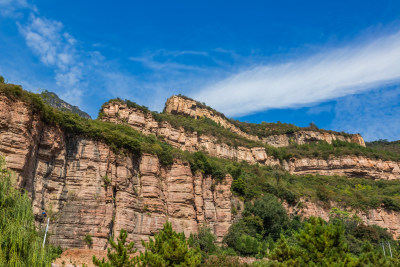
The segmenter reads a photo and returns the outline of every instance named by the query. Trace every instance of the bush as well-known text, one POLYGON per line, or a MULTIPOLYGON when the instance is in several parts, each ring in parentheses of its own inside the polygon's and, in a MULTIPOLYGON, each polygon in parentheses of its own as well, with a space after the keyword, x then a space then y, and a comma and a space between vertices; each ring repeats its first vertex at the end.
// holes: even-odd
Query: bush
POLYGON ((85 243, 87 244, 89 248, 91 248, 93 244, 93 240, 92 235, 88 234, 86 234, 84 238, 85 243))

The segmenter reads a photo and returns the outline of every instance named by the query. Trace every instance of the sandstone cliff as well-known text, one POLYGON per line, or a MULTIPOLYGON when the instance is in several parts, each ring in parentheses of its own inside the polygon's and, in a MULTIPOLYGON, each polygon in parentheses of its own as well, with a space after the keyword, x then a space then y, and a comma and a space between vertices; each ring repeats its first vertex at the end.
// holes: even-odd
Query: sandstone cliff
POLYGON ((66 134, 58 128, 46 125, 36 116, 24 102, 14 102, 0 95, 0 154, 5 156, 8 167, 18 173, 18 184, 28 190, 33 202, 33 209, 39 222, 42 211, 46 211, 51 219, 50 230, 52 243, 66 247, 85 247, 83 239, 87 234, 93 235, 93 248, 105 248, 110 234, 117 234, 121 228, 127 229, 130 239, 140 246, 140 240, 145 239, 160 229, 166 220, 171 221, 175 230, 187 233, 196 233, 199 226, 204 223, 210 226, 220 241, 231 224, 231 213, 230 194, 231 177, 227 176, 222 182, 217 184, 209 177, 203 177, 202 173, 193 174, 188 163, 177 161, 169 168, 161 167, 156 157, 149 155, 115 155, 106 144, 80 136, 74 136, 66 134))
POLYGON ((358 134, 346 136, 336 133, 325 132, 305 130, 297 131, 293 133, 286 134, 274 135, 263 138, 258 137, 244 132, 215 111, 200 106, 199 103, 193 100, 179 96, 172 96, 166 101, 165 112, 173 114, 177 114, 189 116, 198 119, 196 118, 206 117, 237 134, 253 141, 261 141, 276 147, 281 147, 288 146, 292 142, 299 144, 305 144, 320 141, 325 141, 331 144, 333 140, 337 140, 355 143, 365 147, 365 143, 362 137, 358 134))
MULTIPOLYGON (((110 235, 118 233, 121 228, 127 229, 130 239, 140 246, 140 240, 145 239, 159 230, 167 219, 171 221, 175 230, 194 234, 202 223, 209 225, 220 242, 234 219, 231 210, 231 203, 237 201, 232 198, 230 190, 232 179, 228 174, 221 183, 217 183, 210 177, 197 173, 193 174, 188 164, 176 159, 171 167, 162 167, 157 157, 150 155, 117 155, 103 142, 93 140, 87 137, 68 134, 57 127, 48 125, 23 102, 10 99, 0 94, 0 155, 5 156, 8 167, 18 173, 18 184, 29 192, 33 202, 33 209, 39 223, 42 219, 41 214, 44 209, 51 218, 50 230, 52 243, 70 248, 74 247, 79 248, 85 247, 84 237, 88 234, 93 236, 93 247, 99 249, 105 248, 110 235)), ((229 159, 245 160, 249 162, 270 165, 281 165, 294 173, 312 173, 343 174, 349 176, 360 176, 384 179, 399 179, 399 163, 373 160, 360 157, 348 157, 329 160, 307 159, 294 159, 282 163, 266 154, 264 148, 235 148, 219 143, 211 137, 199 136, 195 133, 187 133, 182 129, 175 129, 167 123, 158 123, 148 114, 127 107, 120 103, 111 103, 104 108, 104 120, 119 123, 128 123, 132 127, 148 134, 152 133, 164 137, 166 141, 174 146, 185 150, 194 151, 204 149, 212 155, 229 159)), ((399 213, 378 209, 362 217, 367 223, 375 223, 389 229, 394 235, 399 236, 399 213)), ((327 211, 312 203, 309 209, 304 209, 304 216, 317 215, 326 218, 327 211)), ((289 211, 293 211, 293 207, 287 207, 289 211)))
MULTIPOLYGON (((252 148, 240 147, 235 148, 219 142, 215 137, 204 135, 199 135, 195 132, 187 132, 182 127, 178 129, 174 128, 167 122, 157 122, 153 117, 151 113, 145 113, 141 110, 137 108, 130 108, 126 104, 119 102, 111 102, 103 107, 103 115, 102 120, 117 123, 124 123, 129 125, 133 128, 147 134, 151 134, 164 137, 166 142, 177 148, 193 152, 202 150, 206 151, 209 155, 230 160, 245 161, 251 164, 261 164, 271 166, 281 166, 293 174, 309 174, 340 175, 362 177, 377 179, 400 179, 400 165, 398 162, 370 159, 360 156, 345 156, 338 158, 327 159, 307 158, 300 159, 296 158, 281 162, 270 155, 267 155, 264 147, 254 147, 252 148)), ((297 132, 298 144, 306 143, 306 140, 318 140, 317 136, 323 135, 327 138, 330 133, 310 132, 297 132)), ((324 140, 332 142, 332 137, 324 140)), ((363 142, 362 137, 359 141, 363 142)), ((358 137, 355 134, 353 138, 358 137)))

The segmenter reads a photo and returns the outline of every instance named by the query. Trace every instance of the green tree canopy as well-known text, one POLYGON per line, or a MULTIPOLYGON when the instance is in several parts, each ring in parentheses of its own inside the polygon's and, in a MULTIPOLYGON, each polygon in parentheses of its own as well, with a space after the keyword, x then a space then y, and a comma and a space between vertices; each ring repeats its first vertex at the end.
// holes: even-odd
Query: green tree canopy
POLYGON ((166 222, 162 230, 155 235, 153 240, 151 237, 147 243, 143 241, 141 242, 145 248, 145 253, 140 252, 140 256, 138 258, 140 262, 139 265, 142 266, 163 267, 170 266, 199 266, 201 262, 201 255, 198 248, 190 248, 184 234, 173 231, 172 226, 170 222, 166 222))

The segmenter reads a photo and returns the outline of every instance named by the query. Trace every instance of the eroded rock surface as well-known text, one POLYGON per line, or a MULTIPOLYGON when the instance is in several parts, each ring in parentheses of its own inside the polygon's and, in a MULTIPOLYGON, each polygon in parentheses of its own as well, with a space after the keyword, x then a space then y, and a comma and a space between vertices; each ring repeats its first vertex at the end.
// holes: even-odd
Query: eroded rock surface
POLYGON ((253 141, 260 141, 276 147, 282 147, 287 146, 292 142, 299 144, 305 144, 320 141, 325 141, 331 144, 333 140, 337 140, 355 143, 365 147, 365 143, 362 137, 358 134, 348 136, 335 133, 305 130, 292 133, 269 136, 265 138, 260 138, 256 136, 247 134, 223 117, 212 110, 199 106, 197 102, 180 96, 172 96, 166 101, 165 110, 167 113, 184 115, 196 118, 206 117, 237 134, 253 141))
MULTIPOLYGON (((103 120, 115 123, 125 123, 129 125, 133 128, 146 134, 153 134, 157 136, 163 136, 165 141, 173 146, 183 150, 187 150, 192 152, 201 150, 206 151, 209 155, 230 160, 245 161, 251 164, 257 163, 269 166, 281 166, 293 174, 343 175, 353 177, 363 177, 377 179, 400 179, 400 166, 398 162, 377 160, 354 156, 346 156, 338 158, 327 159, 309 158, 293 158, 289 160, 280 161, 269 155, 267 155, 263 147, 245 148, 247 147, 233 147, 218 142, 216 138, 186 131, 182 128, 177 129, 173 127, 167 122, 158 123, 150 113, 144 113, 141 109, 129 108, 126 104, 119 102, 113 102, 103 107, 103 120)), ((292 137, 288 135, 270 136, 271 140, 276 137, 280 140, 273 144, 277 146, 287 146, 290 138, 295 138, 296 142, 300 144, 304 144, 312 141, 324 140, 331 143, 334 140, 340 139, 346 141, 343 136, 337 136, 331 133, 307 131, 294 132, 292 137)), ((179 102, 181 98, 177 97, 172 97, 167 102, 166 107, 170 107, 169 111, 176 109, 191 111, 188 115, 195 116, 199 116, 204 113, 195 113, 196 109, 192 109, 187 102, 179 102), (179 108, 181 104, 183 107, 179 108)), ((363 139, 358 135, 353 135, 354 142, 365 145, 363 139)))
POLYGON ((50 230, 52 243, 70 248, 85 248, 84 237, 89 234, 93 236, 93 249, 104 249, 107 245, 108 239, 112 234, 117 235, 122 227, 128 231, 130 240, 134 240, 139 247, 142 239, 146 239, 161 229, 166 220, 170 221, 176 231, 182 231, 187 234, 196 232, 201 224, 209 225, 221 242, 231 223, 230 187, 232 180, 229 175, 220 184, 200 173, 192 174, 189 164, 177 161, 170 167, 161 167, 156 156, 148 155, 137 155, 117 156, 104 143, 77 136, 67 135, 57 127, 49 126, 41 122, 23 102, 10 102, 8 98, 0 97, 0 153, 4 156, 9 167, 17 173, 19 185, 27 189, 33 201, 33 209, 39 224, 43 221, 40 214, 45 210, 51 219, 50 230))

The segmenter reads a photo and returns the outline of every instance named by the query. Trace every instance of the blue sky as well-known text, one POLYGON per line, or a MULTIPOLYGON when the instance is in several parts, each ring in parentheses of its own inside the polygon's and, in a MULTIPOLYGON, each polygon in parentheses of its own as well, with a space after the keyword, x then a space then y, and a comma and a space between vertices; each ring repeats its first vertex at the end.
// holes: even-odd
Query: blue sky
POLYGON ((162 110, 165 100, 173 94, 181 93, 205 102, 230 117, 251 122, 286 122, 306 127, 311 121, 322 128, 361 134, 368 140, 385 139, 396 140, 400 138, 400 1, 162 1, 58 1, 0 0, 0 73, 10 82, 21 84, 28 90, 48 89, 95 117, 102 103, 114 97, 125 98, 147 106, 153 110, 162 110))

